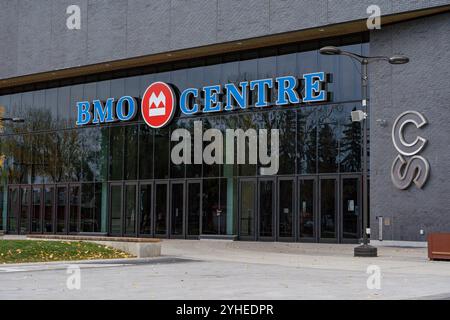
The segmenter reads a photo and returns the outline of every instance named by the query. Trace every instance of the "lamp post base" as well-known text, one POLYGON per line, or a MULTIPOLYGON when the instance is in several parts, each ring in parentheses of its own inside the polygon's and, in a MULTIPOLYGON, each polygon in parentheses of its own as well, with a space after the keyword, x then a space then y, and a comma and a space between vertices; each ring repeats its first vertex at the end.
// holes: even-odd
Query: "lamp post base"
POLYGON ((354 248, 354 257, 377 257, 377 248, 367 244, 364 244, 354 248))

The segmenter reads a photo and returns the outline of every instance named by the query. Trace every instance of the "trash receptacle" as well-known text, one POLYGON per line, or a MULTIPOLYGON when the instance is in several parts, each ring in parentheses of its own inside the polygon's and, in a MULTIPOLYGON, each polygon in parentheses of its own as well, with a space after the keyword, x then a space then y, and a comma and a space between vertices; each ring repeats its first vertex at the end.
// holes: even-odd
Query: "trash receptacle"
POLYGON ((428 256, 430 260, 450 260, 450 233, 432 233, 428 235, 428 256))

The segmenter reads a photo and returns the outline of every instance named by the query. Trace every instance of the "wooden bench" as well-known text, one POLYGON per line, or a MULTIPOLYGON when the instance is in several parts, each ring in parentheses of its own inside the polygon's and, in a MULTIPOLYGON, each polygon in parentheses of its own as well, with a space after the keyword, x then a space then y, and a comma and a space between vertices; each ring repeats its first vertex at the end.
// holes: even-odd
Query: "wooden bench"
POLYGON ((161 255, 161 240, 153 238, 144 238, 122 237, 95 236, 83 235, 49 235, 42 234, 38 235, 29 235, 26 237, 32 239, 55 240, 84 241, 93 242, 127 252, 138 258, 155 257, 161 255))
POLYGON ((428 256, 430 260, 450 260, 450 233, 432 233, 428 235, 428 256))

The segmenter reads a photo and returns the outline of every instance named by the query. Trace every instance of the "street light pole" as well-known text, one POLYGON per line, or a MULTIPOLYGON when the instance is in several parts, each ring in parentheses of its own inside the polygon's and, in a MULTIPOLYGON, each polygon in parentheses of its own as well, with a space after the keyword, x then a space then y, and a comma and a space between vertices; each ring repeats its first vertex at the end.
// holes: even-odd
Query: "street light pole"
POLYGON ((363 140, 362 178, 363 206, 363 229, 362 236, 363 244, 354 248, 354 257, 377 257, 377 248, 369 245, 368 235, 369 231, 368 222, 369 218, 368 213, 368 167, 367 154, 368 150, 367 141, 368 136, 367 134, 368 96, 368 66, 370 62, 381 60, 389 62, 391 64, 403 64, 409 62, 409 58, 401 55, 395 55, 391 57, 381 56, 369 57, 341 50, 337 47, 329 46, 320 49, 319 52, 325 55, 345 55, 357 61, 361 64, 361 90, 363 112, 359 111, 355 111, 355 118, 352 113, 352 121, 362 122, 363 140))

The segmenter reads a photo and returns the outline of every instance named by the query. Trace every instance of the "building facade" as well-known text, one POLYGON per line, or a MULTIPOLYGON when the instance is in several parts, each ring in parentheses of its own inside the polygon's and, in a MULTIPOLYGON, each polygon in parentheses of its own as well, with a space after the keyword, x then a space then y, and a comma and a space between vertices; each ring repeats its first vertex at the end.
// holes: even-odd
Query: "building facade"
MULTIPOLYGON (((0 1, 0 110, 3 118, 21 118, 23 122, 1 121, 0 152, 2 156, 0 198, 0 228, 12 234, 42 233, 55 234, 97 234, 174 238, 229 237, 245 240, 329 242, 357 242, 363 231, 362 214, 363 142, 360 122, 352 122, 351 111, 362 110, 361 66, 347 57, 320 55, 319 48, 331 45, 360 55, 389 56, 400 53, 411 58, 408 64, 396 66, 379 61, 370 65, 368 112, 370 183, 370 222, 372 239, 423 241, 429 232, 450 231, 450 197, 446 187, 450 172, 446 165, 450 152, 447 144, 450 129, 445 111, 450 95, 447 83, 450 70, 450 4, 446 1, 403 2, 377 1, 381 14, 381 29, 368 30, 367 10, 370 1, 258 1, 77 1, 0 1), (264 174, 262 161, 196 163, 196 125, 201 125, 201 134, 216 128, 229 141, 227 130, 279 130, 279 144, 276 174, 264 174), (170 85, 177 103, 173 117, 160 127, 149 124, 143 111, 149 86, 158 82, 170 85), (174 163, 172 154, 178 143, 173 135, 183 128, 191 138, 188 149, 195 150, 184 163, 174 163), (298 80, 297 86, 281 91, 281 82, 273 80, 272 91, 251 84, 259 79, 280 79, 286 76, 298 80), (229 83, 240 89, 231 101, 225 90, 229 83), (325 74, 323 81, 309 82, 305 75, 325 74), (324 99, 307 100, 310 92, 314 94, 325 93, 324 99), (186 90, 190 90, 189 107, 182 108, 186 90), (125 107, 118 109, 122 97, 130 97, 125 107), (80 10, 78 15, 66 8, 75 4, 80 10), (69 26, 79 16, 79 29, 69 26), (238 100, 246 91, 245 108, 238 100), (220 86, 215 94, 210 93, 214 85, 220 86), (204 112, 191 112, 196 105, 204 112)), ((243 148, 248 154, 256 141, 246 137, 243 148)), ((206 150, 213 140, 200 139, 201 151, 206 150)), ((218 157, 227 158, 228 149, 218 157)))

